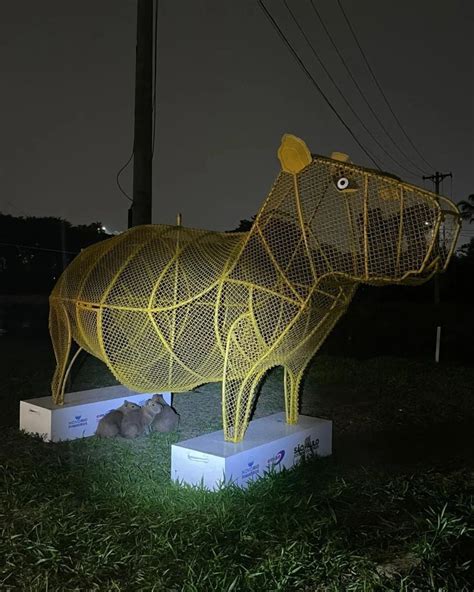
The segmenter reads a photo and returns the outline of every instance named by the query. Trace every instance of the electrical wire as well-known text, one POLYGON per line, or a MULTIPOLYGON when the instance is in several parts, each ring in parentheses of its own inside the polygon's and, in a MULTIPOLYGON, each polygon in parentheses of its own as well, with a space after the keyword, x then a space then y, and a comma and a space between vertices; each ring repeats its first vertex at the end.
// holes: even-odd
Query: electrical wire
POLYGON ((8 206, 14 210, 15 210, 23 217, 31 217, 25 211, 17 207, 11 200, 6 200, 8 201, 4 202, 6 204, 7 208, 8 206))
POLYGON ((120 183, 120 176, 122 173, 127 167, 132 160, 134 156, 134 148, 133 148, 129 158, 116 174, 116 183, 119 189, 124 196, 131 202, 133 202, 133 200, 126 192, 123 188, 120 183))
POLYGON ((368 60, 348 17, 342 6, 340 0, 336 0, 346 22, 357 45, 373 79, 391 113, 402 132, 413 148, 420 157, 431 169, 435 168, 424 158, 406 132, 395 113, 378 80, 368 60))
POLYGON ((357 89, 361 97, 384 132, 401 155, 417 169, 421 172, 426 172, 415 163, 399 146, 381 120, 366 97, 361 87, 357 81, 343 55, 339 49, 324 20, 315 5, 314 0, 310 0, 312 8, 331 43, 349 76, 357 89))
POLYGON ((40 247, 11 243, 0 242, 0 246, 12 247, 21 248, 32 250, 44 251, 51 252, 63 253, 76 255, 78 252, 56 249, 40 247))
POLYGON ((402 169, 406 171, 415 178, 420 177, 417 173, 407 168, 392 156, 378 140, 366 125, 347 99, 343 92, 320 57, 312 43, 299 23, 294 13, 288 4, 287 0, 282 0, 296 26, 311 49, 313 54, 317 60, 347 106, 362 126, 363 128, 384 153, 398 166, 402 169))
POLYGON ((359 146, 368 157, 378 170, 381 170, 380 166, 373 156, 368 151, 359 140, 325 94, 296 51, 286 37, 274 18, 272 16, 265 6, 262 0, 258 0, 259 4, 267 18, 272 24, 282 40, 305 73, 326 103, 359 146))

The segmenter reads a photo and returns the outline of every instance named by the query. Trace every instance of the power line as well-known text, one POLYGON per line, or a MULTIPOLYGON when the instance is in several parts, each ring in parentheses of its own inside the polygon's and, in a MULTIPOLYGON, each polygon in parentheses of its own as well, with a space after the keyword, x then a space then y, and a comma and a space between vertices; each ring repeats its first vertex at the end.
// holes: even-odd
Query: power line
POLYGON ((333 47, 362 98, 372 114, 382 129, 402 156, 422 173, 426 172, 418 166, 398 145, 379 117, 366 97, 361 87, 357 81, 351 70, 324 21, 320 13, 314 4, 314 0, 310 0, 311 6, 333 47))
POLYGON ((381 170, 379 165, 372 155, 367 150, 358 139, 351 129, 332 104, 323 91, 315 79, 306 67, 297 52, 292 46, 277 23, 263 3, 263 0, 258 0, 261 7, 268 19, 272 24, 285 44, 307 76, 321 95, 326 103, 363 151, 377 168, 377 169, 381 170))
POLYGON ((126 192, 123 188, 120 183, 120 176, 124 170, 125 170, 132 160, 134 156, 134 150, 132 147, 132 151, 129 158, 116 174, 116 182, 117 186, 123 195, 131 202, 133 202, 133 200, 126 192))
POLYGON ((17 207, 11 200, 6 200, 8 201, 4 202, 7 206, 8 207, 12 208, 18 212, 22 217, 32 217, 23 210, 17 207))
POLYGON ((337 0, 338 5, 350 30, 352 35, 371 74, 386 104, 399 127, 413 148, 420 157, 431 169, 435 168, 427 161, 419 151, 406 132, 395 113, 378 80, 363 50, 349 19, 342 6, 340 0, 337 0))
POLYGON ((361 118, 349 102, 333 77, 318 54, 316 50, 303 29, 296 18, 293 12, 289 6, 286 0, 282 0, 289 13, 293 21, 309 46, 313 54, 338 92, 349 109, 372 139, 391 160, 397 165, 415 177, 419 176, 414 172, 408 169, 391 155, 372 133, 368 127, 364 123, 361 118))
POLYGON ((11 243, 0 242, 0 246, 14 247, 18 248, 22 248, 31 250, 35 250, 51 252, 63 253, 76 255, 79 252, 76 252, 65 250, 56 249, 26 245, 11 243))
POLYGON ((435 186, 435 192, 438 196, 440 193, 439 189, 441 184, 441 189, 443 186, 443 182, 446 177, 451 177, 452 179, 452 172, 446 173, 444 174, 437 171, 432 175, 426 176, 422 176, 423 180, 432 180, 435 186))

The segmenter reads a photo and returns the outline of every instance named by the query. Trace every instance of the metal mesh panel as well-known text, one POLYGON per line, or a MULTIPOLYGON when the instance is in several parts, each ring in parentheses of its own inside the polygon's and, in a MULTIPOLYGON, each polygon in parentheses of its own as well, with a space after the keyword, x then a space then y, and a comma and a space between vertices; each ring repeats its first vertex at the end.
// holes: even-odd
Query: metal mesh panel
POLYGON ((222 381, 223 424, 226 439, 236 441, 242 439, 249 420, 258 383, 267 370, 276 365, 283 365, 287 422, 296 423, 298 415, 298 389, 304 369, 349 304, 359 284, 420 283, 447 266, 459 232, 459 212, 450 201, 391 177, 354 165, 346 160, 311 155, 302 140, 286 135, 278 152, 282 168, 249 233, 222 233, 162 225, 141 226, 84 250, 63 273, 50 297, 50 330, 58 365, 51 384, 54 401, 61 404, 71 339, 106 363, 118 380, 133 390, 144 392, 187 391, 205 382, 222 381))

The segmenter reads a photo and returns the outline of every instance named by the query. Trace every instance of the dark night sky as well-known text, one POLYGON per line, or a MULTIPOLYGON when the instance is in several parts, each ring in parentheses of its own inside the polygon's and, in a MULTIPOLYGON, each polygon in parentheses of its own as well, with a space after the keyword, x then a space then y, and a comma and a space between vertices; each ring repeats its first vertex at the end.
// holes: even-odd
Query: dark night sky
MULTIPOLYGON (((260 10, 256 0, 161 0, 159 15, 157 140, 154 165, 153 222, 174 223, 179 210, 186 226, 222 230, 234 228, 241 218, 249 218, 258 210, 278 170, 276 151, 284 131, 304 137, 313 153, 330 154, 334 149, 349 153, 354 163, 371 164, 311 85, 260 10)), ((3 4, 0 18, 1 70, 0 211, 16 215, 61 216, 76 224, 100 220, 112 231, 126 228, 128 202, 117 189, 114 176, 130 154, 133 138, 136 2, 131 0, 83 0, 79 2, 25 0, 3 4)), ((454 195, 456 202, 474 191, 473 166, 473 3, 469 1, 400 0, 396 2, 342 0, 370 62, 402 123, 420 151, 438 170, 454 172, 454 195)), ((318 0, 318 6, 360 84, 394 137, 416 163, 425 166, 407 143, 378 94, 335 1, 318 0)), ((320 54, 366 123, 391 152, 391 146, 363 105, 306 0, 289 0, 320 54)), ((307 64, 362 141, 375 154, 381 154, 348 111, 296 31, 281 1, 265 1, 302 53, 307 64)), ((122 177, 123 184, 131 194, 131 166, 122 177)), ((380 159, 388 170, 401 174, 386 157, 380 159)), ((445 182, 444 193, 449 195, 449 182, 445 182)))

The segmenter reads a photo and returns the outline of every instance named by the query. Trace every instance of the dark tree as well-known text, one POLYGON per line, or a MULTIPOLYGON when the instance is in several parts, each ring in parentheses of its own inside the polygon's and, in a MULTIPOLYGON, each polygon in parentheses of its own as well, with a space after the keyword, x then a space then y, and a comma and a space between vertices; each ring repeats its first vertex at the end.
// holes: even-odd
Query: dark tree
POLYGON ((103 230, 102 224, 98 222, 87 225, 73 226, 68 221, 52 217, 39 218, 35 217, 16 217, 0 213, 0 294, 49 293, 60 274, 80 250, 98 241, 110 237, 103 230))
POLYGON ((474 194, 470 194, 467 199, 459 202, 458 204, 460 208, 462 218, 468 220, 470 223, 474 221, 474 194))
POLYGON ((233 230, 227 232, 246 232, 250 231, 256 218, 256 214, 255 216, 252 216, 251 220, 245 219, 240 220, 239 226, 233 230))

